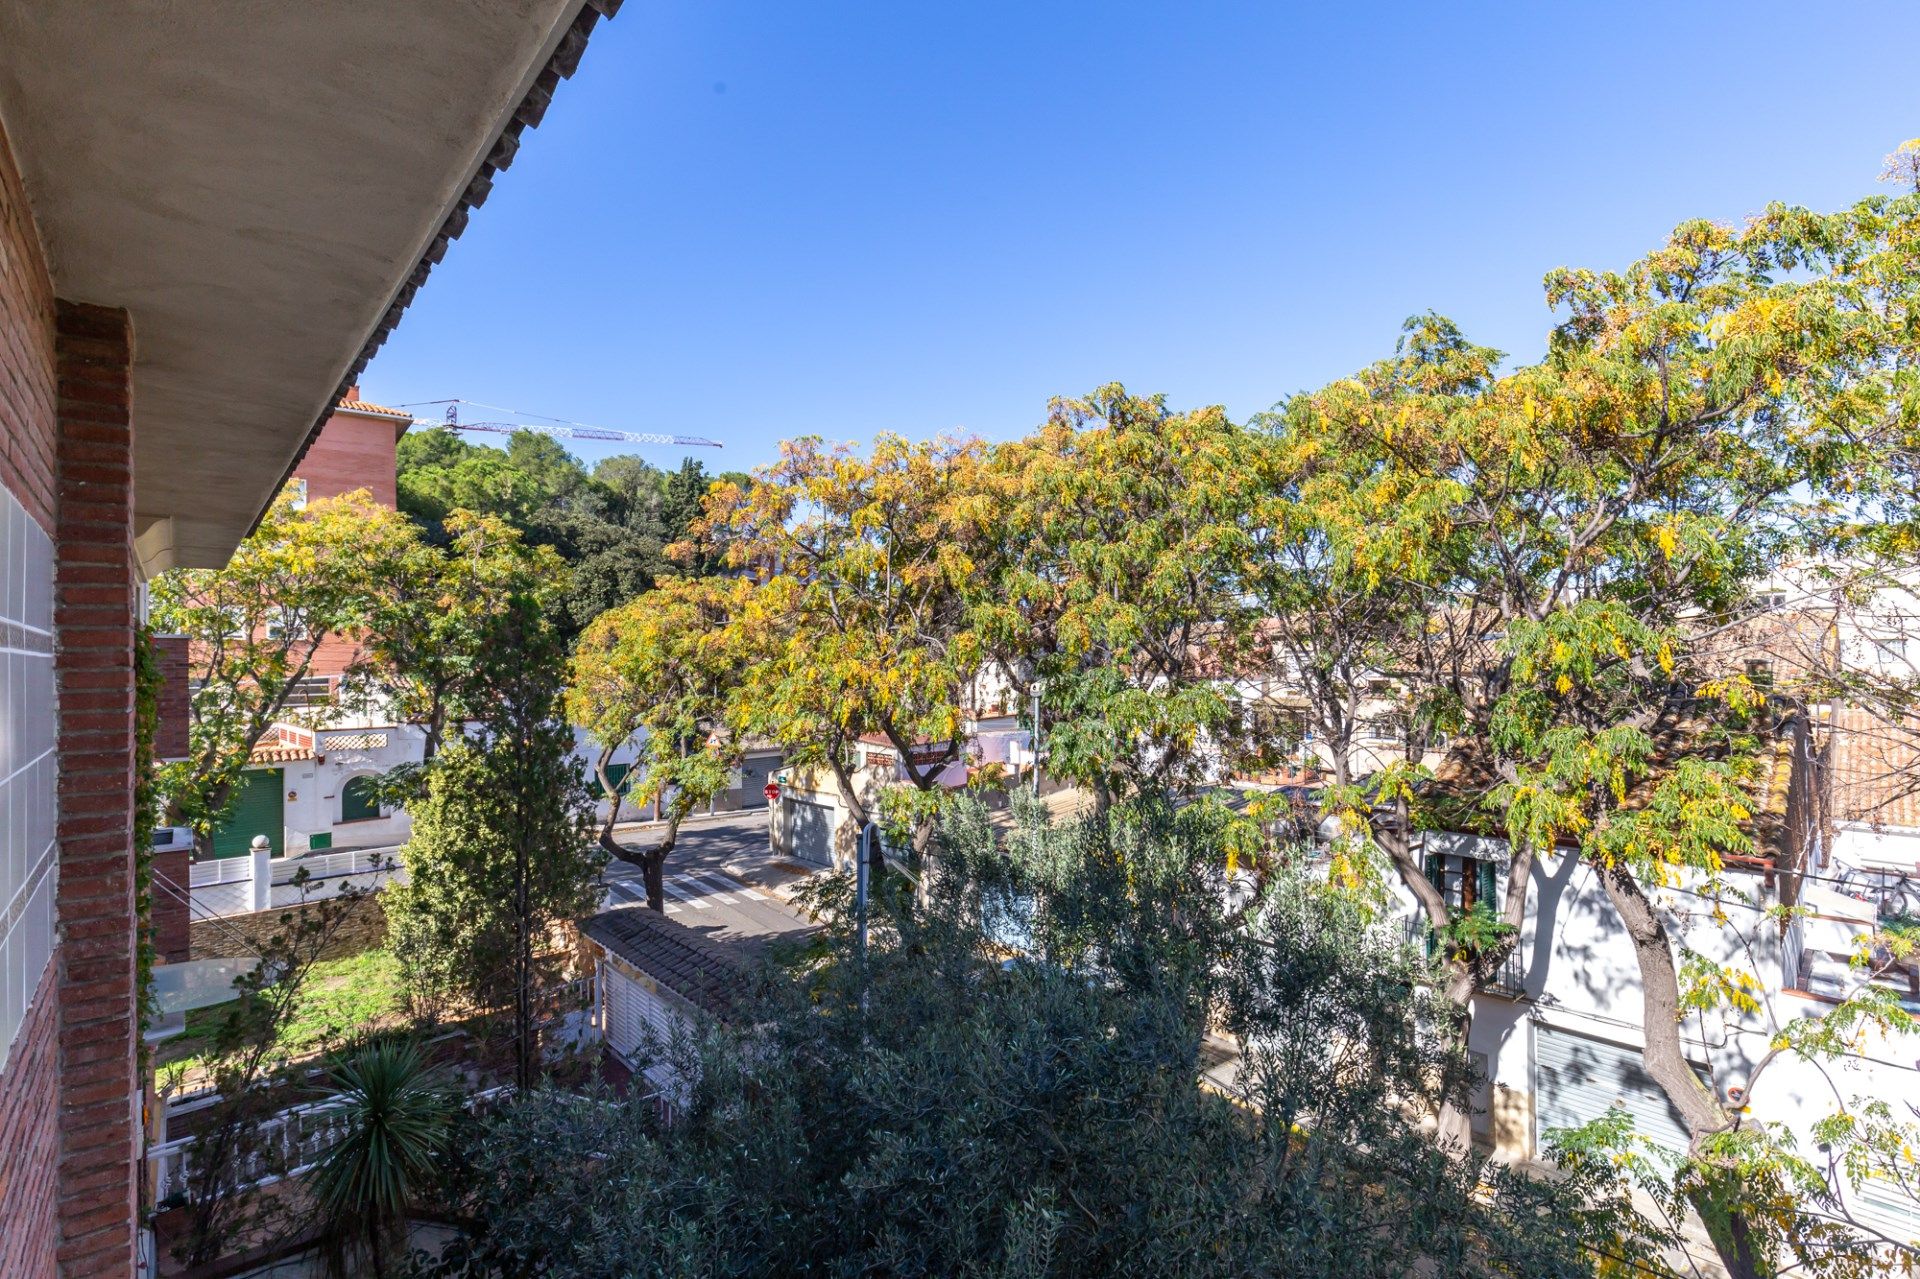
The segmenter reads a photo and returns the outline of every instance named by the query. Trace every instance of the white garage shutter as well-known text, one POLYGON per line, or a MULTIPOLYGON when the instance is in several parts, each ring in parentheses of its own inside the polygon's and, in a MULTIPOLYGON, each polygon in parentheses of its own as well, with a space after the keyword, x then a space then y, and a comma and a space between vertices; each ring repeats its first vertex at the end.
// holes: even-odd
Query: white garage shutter
MULTIPOLYGON (((669 1052, 675 1036, 684 1025, 681 1018, 662 998, 610 965, 606 971, 606 1042, 631 1066, 643 1056, 655 1056, 669 1052)), ((682 1083, 674 1066, 657 1058, 644 1070, 644 1076, 658 1093, 679 1105, 684 1101, 682 1083)))
POLYGON ((831 806, 793 798, 788 801, 789 830, 792 855, 798 860, 820 866, 831 865, 832 839, 836 809, 831 806))
POLYGON ((637 998, 638 990, 627 977, 608 965, 603 970, 603 995, 605 1006, 605 1036, 607 1044, 623 1059, 630 1061, 634 1059, 641 1040, 641 1023, 637 998))
POLYGON ((1640 1050, 1544 1025, 1536 1025, 1534 1037, 1534 1079, 1537 1147, 1545 1152, 1545 1135, 1549 1129, 1577 1127, 1604 1117, 1610 1107, 1620 1106, 1635 1115, 1635 1132, 1669 1149, 1685 1151, 1689 1143, 1684 1121, 1645 1069, 1640 1050))

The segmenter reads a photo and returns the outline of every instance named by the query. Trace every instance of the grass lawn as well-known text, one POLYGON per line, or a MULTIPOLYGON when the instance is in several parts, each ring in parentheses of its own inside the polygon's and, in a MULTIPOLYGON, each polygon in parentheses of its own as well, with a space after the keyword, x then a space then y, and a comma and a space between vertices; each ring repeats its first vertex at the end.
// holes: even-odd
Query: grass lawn
MULTIPOLYGON (((383 947, 336 960, 317 963, 297 1001, 279 1048, 289 1060, 322 1052, 359 1033, 401 1023, 404 1003, 396 961, 383 947)), ((221 1004, 187 1013, 185 1032, 156 1045, 156 1063, 162 1087, 182 1083, 205 1070, 207 1054, 220 1024, 231 1004, 221 1004)))

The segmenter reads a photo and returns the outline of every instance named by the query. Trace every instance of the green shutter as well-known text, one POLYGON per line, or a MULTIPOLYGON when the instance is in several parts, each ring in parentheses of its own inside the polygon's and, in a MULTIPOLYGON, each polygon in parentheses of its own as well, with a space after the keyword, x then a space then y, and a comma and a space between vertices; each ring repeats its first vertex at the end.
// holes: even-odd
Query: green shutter
POLYGON ((250 770, 243 771, 237 784, 238 794, 225 822, 215 830, 212 841, 215 857, 230 857, 248 854, 255 835, 266 835, 276 856, 282 851, 284 836, 284 796, 282 771, 278 769, 250 770))
MULTIPOLYGON (((1446 882, 1446 857, 1440 854, 1426 854, 1424 868, 1426 877, 1445 902, 1447 897, 1446 882)), ((1425 941, 1425 953, 1431 959, 1438 951, 1438 938, 1424 908, 1419 909, 1419 918, 1425 941)))
POLYGON ((341 795, 341 822, 348 822, 375 819, 381 815, 373 778, 361 776, 350 779, 343 788, 341 795))
MULTIPOLYGON (((609 763, 606 767, 607 780, 612 784, 614 793, 624 796, 630 792, 630 776, 632 765, 627 763, 609 763)), ((604 790, 600 795, 604 797, 604 790)))
POLYGON ((1497 917, 1501 914, 1504 904, 1497 899, 1498 885, 1498 865, 1491 861, 1480 861, 1476 863, 1478 878, 1477 900, 1482 903, 1488 912, 1497 917))

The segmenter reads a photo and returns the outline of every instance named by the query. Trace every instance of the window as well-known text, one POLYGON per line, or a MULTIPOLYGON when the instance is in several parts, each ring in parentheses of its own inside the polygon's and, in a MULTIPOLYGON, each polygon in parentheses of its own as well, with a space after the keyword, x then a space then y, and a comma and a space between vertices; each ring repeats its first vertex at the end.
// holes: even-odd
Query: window
POLYGON ((1773 662, 1768 659, 1753 659, 1746 662, 1745 671, 1748 680, 1758 688, 1768 688, 1773 685, 1774 677, 1773 662))
POLYGON ((1908 643, 1905 637, 1892 637, 1888 638, 1874 638, 1872 642, 1877 656, 1882 662, 1904 663, 1908 656, 1908 643))
POLYGON ((373 779, 367 776, 350 778, 341 791, 341 822, 370 820, 379 818, 381 813, 373 779))
POLYGON ((299 640, 307 638, 307 631, 300 613, 292 609, 280 608, 275 610, 268 622, 267 630, 269 638, 276 641, 299 640))
POLYGON ((290 494, 292 507, 296 510, 304 510, 308 502, 308 496, 307 479, 297 477, 289 481, 287 488, 290 494))

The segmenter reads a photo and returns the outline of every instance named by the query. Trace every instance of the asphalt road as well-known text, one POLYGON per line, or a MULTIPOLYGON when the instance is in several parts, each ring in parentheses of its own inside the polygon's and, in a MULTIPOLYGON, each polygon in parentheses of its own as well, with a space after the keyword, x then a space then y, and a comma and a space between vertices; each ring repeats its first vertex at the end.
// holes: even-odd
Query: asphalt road
MULTIPOLYGON (((767 810, 759 809, 712 818, 696 817, 683 825, 665 868, 666 878, 724 870, 751 883, 780 882, 789 877, 770 871, 767 810)), ((656 845, 665 827, 639 824, 616 827, 615 840, 638 851, 656 845)), ((604 879, 639 889, 644 896, 643 877, 638 865, 616 859, 606 866, 604 879)))

